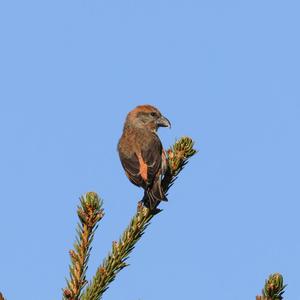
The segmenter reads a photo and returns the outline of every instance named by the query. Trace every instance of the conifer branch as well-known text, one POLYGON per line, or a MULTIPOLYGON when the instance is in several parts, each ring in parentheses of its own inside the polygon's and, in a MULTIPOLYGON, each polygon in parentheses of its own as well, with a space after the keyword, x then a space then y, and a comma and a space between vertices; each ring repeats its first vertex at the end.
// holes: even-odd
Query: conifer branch
POLYGON ((191 138, 187 137, 182 137, 178 140, 177 140, 173 146, 167 150, 167 154, 168 168, 164 177, 162 181, 162 187, 166 193, 172 185, 173 185, 179 174, 183 169, 188 162, 188 159, 198 152, 194 148, 194 142, 191 138))
POLYGON ((145 207, 140 203, 139 203, 136 215, 132 219, 128 227, 127 227, 119 241, 114 241, 112 245, 112 249, 111 251, 101 265, 97 270, 96 274, 92 280, 92 282, 88 285, 81 298, 81 300, 97 300, 101 299, 102 294, 108 289, 108 285, 114 280, 118 272, 128 265, 126 262, 129 256, 130 252, 134 249, 135 245, 141 237, 152 219, 153 215, 150 210, 145 207))
POLYGON ((282 275, 278 273, 274 273, 269 276, 268 280, 266 280, 264 288, 262 291, 262 296, 258 296, 257 295, 256 300, 282 300, 283 298, 284 288, 285 290, 286 285, 283 284, 283 279, 282 275))
POLYGON ((78 206, 77 212, 80 222, 78 225, 76 241, 74 245, 74 250, 70 250, 71 265, 70 266, 70 279, 67 283, 67 288, 64 289, 63 294, 63 299, 70 300, 75 300, 79 299, 82 288, 87 284, 86 277, 87 263, 90 255, 91 247, 91 243, 94 237, 94 234, 97 227, 97 223, 103 218, 104 214, 102 207, 102 201, 95 192, 88 192, 85 196, 80 198, 80 206, 78 206))
MULTIPOLYGON (((109 285, 115 278, 119 271, 128 265, 126 261, 138 241, 144 233, 151 220, 160 210, 158 209, 152 211, 145 207, 140 202, 138 205, 137 212, 124 232, 118 242, 113 242, 112 249, 106 258, 100 266, 92 280, 86 288, 81 297, 81 300, 99 300, 107 289, 109 285)), ((167 151, 168 169, 163 179, 162 184, 164 191, 167 192, 174 182, 180 172, 187 163, 189 158, 197 152, 193 147, 195 143, 188 137, 182 137, 167 151)))

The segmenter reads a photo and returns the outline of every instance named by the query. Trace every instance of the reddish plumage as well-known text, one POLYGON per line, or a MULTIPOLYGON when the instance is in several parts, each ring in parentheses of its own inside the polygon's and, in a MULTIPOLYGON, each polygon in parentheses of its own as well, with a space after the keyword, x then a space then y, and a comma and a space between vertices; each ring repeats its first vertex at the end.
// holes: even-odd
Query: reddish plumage
POLYGON ((118 150, 121 162, 127 176, 132 183, 144 189, 144 196, 142 201, 146 207, 153 209, 156 207, 159 201, 167 201, 166 197, 161 186, 161 178, 165 173, 167 164, 165 154, 160 140, 156 132, 157 132, 158 127, 170 127, 170 122, 162 115, 158 109, 150 105, 143 105, 137 107, 130 112, 129 112, 125 121, 123 132, 118 145, 118 150))

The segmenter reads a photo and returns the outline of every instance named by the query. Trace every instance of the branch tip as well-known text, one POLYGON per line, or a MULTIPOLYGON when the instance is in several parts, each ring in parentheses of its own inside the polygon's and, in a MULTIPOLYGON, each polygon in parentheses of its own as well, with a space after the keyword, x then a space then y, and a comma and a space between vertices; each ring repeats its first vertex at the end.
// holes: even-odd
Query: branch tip
POLYGON ((99 196, 94 192, 89 192, 80 198, 80 204, 78 207, 77 212, 80 222, 77 229, 77 235, 75 240, 74 249, 70 250, 69 253, 71 259, 70 272, 70 279, 67 283, 67 288, 63 292, 63 299, 68 300, 79 300, 81 292, 83 288, 87 283, 86 276, 87 264, 91 249, 91 243, 93 239, 95 230, 97 227, 97 223, 104 217, 104 211, 102 208, 103 203, 99 196))
POLYGON ((265 285, 262 291, 262 296, 258 296, 257 295, 256 300, 282 300, 285 290, 284 290, 287 285, 284 284, 283 280, 283 276, 279 273, 275 273, 270 275, 268 279, 266 280, 265 285))

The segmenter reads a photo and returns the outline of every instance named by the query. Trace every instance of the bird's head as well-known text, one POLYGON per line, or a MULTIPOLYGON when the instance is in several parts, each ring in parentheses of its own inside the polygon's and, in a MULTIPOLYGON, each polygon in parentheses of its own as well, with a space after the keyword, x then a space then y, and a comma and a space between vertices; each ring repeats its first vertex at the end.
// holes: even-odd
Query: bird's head
POLYGON ((130 112, 129 113, 126 120, 127 125, 128 125, 140 128, 147 128, 155 132, 160 127, 171 127, 171 123, 170 122, 167 118, 163 116, 159 110, 153 106, 149 105, 140 105, 142 106, 138 106, 130 112))

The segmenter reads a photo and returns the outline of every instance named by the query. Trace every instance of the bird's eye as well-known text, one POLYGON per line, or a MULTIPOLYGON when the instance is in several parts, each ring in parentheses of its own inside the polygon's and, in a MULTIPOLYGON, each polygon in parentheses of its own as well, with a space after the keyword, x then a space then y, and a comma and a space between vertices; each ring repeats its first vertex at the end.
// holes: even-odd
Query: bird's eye
POLYGON ((156 112, 152 112, 149 114, 153 117, 157 116, 157 113, 156 112))

